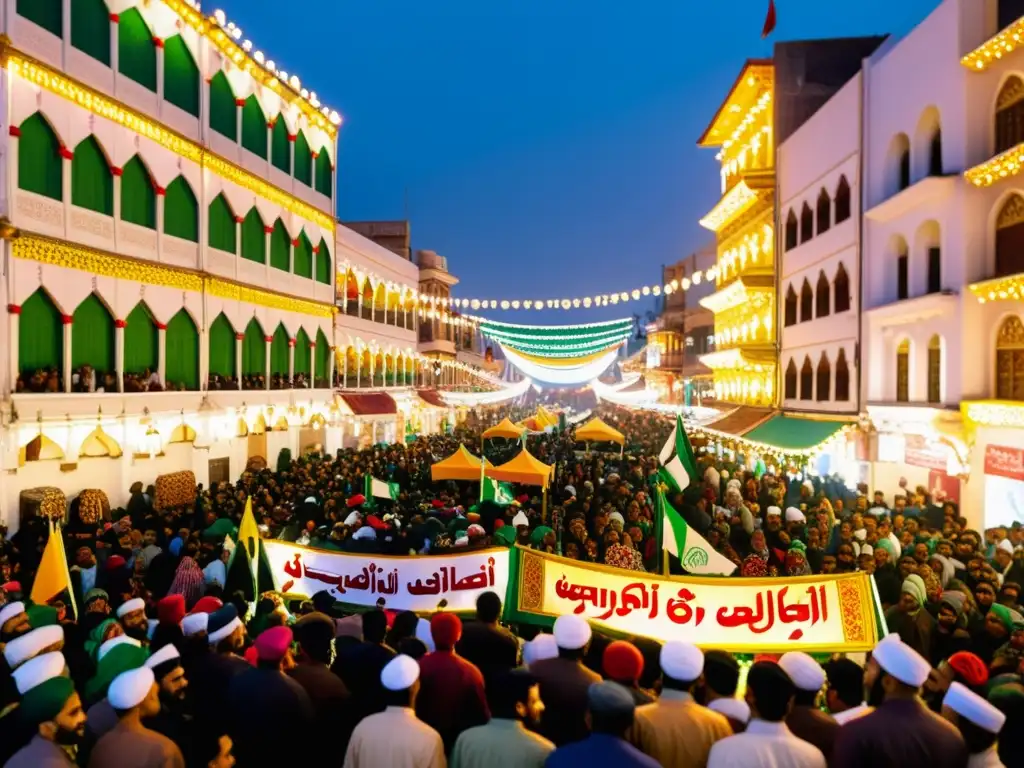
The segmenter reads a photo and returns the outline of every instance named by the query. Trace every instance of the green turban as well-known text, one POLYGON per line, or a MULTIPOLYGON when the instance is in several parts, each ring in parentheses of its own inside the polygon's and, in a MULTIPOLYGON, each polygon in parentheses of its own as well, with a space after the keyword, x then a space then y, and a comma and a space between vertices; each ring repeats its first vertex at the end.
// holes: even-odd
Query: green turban
POLYGON ((51 606, 38 604, 34 604, 26 609, 26 614, 32 629, 37 629, 41 627, 56 625, 58 622, 58 610, 51 606))
POLYGON ((531 532, 530 540, 533 545, 538 546, 542 543, 545 536, 549 533, 553 533, 553 529, 547 526, 540 526, 531 532))
MULTIPOLYGON (((1002 624, 1004 625, 1008 632, 1013 632, 1015 620, 1014 615, 1016 612, 1005 606, 999 603, 995 603, 990 607, 989 612, 995 614, 1002 624)), ((1020 618, 1019 613, 1016 618, 1020 618)))
POLYGON ((128 643, 122 643, 110 649, 98 663, 96 674, 86 684, 86 699, 102 699, 105 695, 110 683, 120 674, 143 666, 149 655, 146 650, 128 643))
POLYGON ((233 538, 237 536, 237 529, 231 519, 226 518, 220 518, 202 532, 202 538, 207 541, 215 541, 222 540, 230 534, 233 538))
POLYGON ((89 634, 84 643, 84 648, 89 655, 94 661, 97 660, 97 654, 100 646, 104 641, 104 637, 108 629, 113 625, 118 623, 115 618, 107 618, 95 627, 89 634))
POLYGON ((457 516, 448 524, 448 532, 453 536, 457 536, 458 533, 467 529, 471 525, 471 521, 465 517, 459 517, 457 516))
POLYGON ((57 676, 45 681, 29 690, 22 699, 19 708, 21 715, 29 725, 37 725, 54 719, 61 711, 67 702, 75 692, 74 684, 70 679, 62 676, 57 676))
POLYGON ((891 541, 886 537, 878 539, 876 546, 878 548, 884 549, 889 554, 890 558, 895 558, 895 550, 891 541))
POLYGON ((495 531, 492 540, 495 544, 499 544, 511 547, 515 544, 517 533, 515 527, 509 525, 505 525, 495 531))

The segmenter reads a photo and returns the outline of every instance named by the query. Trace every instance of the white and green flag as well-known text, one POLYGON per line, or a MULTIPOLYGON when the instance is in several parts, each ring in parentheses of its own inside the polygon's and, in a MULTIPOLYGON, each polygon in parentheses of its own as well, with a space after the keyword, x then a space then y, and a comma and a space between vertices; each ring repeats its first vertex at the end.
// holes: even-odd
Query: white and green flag
POLYGON ((690 484, 699 480, 695 456, 682 422, 681 416, 677 414, 676 424, 661 451, 659 457, 660 462, 659 475, 672 492, 678 492, 687 488, 690 484))
POLYGON ((500 506, 507 506, 511 504, 514 499, 511 484, 497 481, 492 478, 485 477, 483 481, 483 485, 481 497, 481 501, 491 501, 500 506))
POLYGON ((380 498, 394 500, 398 498, 400 491, 398 483, 384 482, 367 474, 365 480, 365 489, 364 494, 368 500, 375 498, 380 498))
POLYGON ((682 515, 676 511, 659 490, 658 495, 662 511, 662 545, 667 552, 674 555, 679 559, 682 566, 688 573, 696 575, 730 575, 736 570, 736 565, 717 551, 698 533, 688 525, 682 515))

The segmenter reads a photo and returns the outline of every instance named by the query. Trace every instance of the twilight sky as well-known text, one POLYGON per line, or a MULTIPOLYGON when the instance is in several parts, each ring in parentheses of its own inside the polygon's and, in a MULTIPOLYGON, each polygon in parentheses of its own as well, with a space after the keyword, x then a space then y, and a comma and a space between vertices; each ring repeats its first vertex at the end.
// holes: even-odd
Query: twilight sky
MULTIPOLYGON (((696 143, 747 58, 770 55, 772 41, 886 33, 903 35, 937 5, 939 0, 861 0, 853 3, 777 0, 779 26, 768 42, 759 39, 768 0, 491 0, 216 0, 228 15, 259 48, 345 117, 340 137, 338 214, 347 220, 404 218, 407 198, 414 247, 444 254, 461 282, 454 295, 469 298, 558 298, 626 290, 659 280, 661 265, 682 258, 712 237, 696 223, 716 202, 719 185, 713 150, 697 149, 696 143)), ((489 316, 514 322, 573 323, 615 318, 652 306, 633 301, 624 306, 569 312, 488 312, 489 316)))

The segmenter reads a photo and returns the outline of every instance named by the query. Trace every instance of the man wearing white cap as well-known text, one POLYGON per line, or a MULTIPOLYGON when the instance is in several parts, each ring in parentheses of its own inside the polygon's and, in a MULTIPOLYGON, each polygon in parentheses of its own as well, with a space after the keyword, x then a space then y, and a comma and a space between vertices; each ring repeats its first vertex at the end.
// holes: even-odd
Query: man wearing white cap
POLYGON ((779 664, 792 680, 795 687, 794 707, 786 719, 786 724, 794 735, 814 745, 830 760, 838 732, 839 726, 831 716, 824 713, 817 706, 817 698, 825 683, 825 673, 821 666, 808 654, 801 652, 789 652, 780 657, 779 664))
POLYGON ((439 733, 416 717, 415 703, 419 688, 420 665, 404 653, 396 656, 384 666, 380 678, 385 694, 386 711, 366 716, 354 730, 345 755, 343 768, 445 768, 446 762, 442 740, 439 733))
POLYGON ((17 715, 32 732, 32 739, 4 764, 13 768, 72 768, 75 764, 70 751, 85 735, 86 717, 81 701, 70 679, 63 676, 65 665, 63 654, 55 652, 34 658, 20 667, 14 675, 17 688, 21 697, 17 715))
POLYGON ((9 667, 13 670, 30 659, 47 652, 63 649, 64 641, 64 631, 60 625, 47 625, 30 631, 8 642, 4 647, 3 653, 9 667))
POLYGON ((187 681, 180 654, 174 644, 169 643, 155 652, 145 661, 144 666, 152 670, 159 689, 160 712, 144 721, 146 726, 180 744, 189 743, 192 719, 188 710, 186 702, 187 681))
POLYGON ((141 598, 133 598, 120 605, 116 611, 116 615, 123 627, 126 634, 148 646, 148 622, 145 612, 145 601, 141 598))
POLYGON ((181 750, 173 741, 143 725, 143 718, 155 717, 160 711, 159 690, 153 671, 146 666, 120 673, 111 683, 106 697, 118 715, 119 721, 116 727, 100 738, 92 752, 89 761, 89 768, 149 768, 156 765, 165 768, 184 768, 185 762, 181 750))
POLYGON ((558 649, 558 657, 531 662, 530 671, 539 683, 541 696, 546 708, 541 723, 540 733, 558 746, 586 738, 589 732, 586 717, 588 702, 587 696, 590 685, 601 681, 601 677, 584 666, 582 660, 591 639, 591 628, 584 617, 573 614, 558 617, 554 624, 553 633, 558 649))
POLYGON ((0 607, 0 644, 8 642, 31 631, 31 627, 24 603, 19 601, 6 604, 0 607))
POLYGON ((942 716, 957 727, 965 741, 970 755, 967 768, 1005 768, 997 753, 998 738, 1007 718, 1001 710, 959 682, 955 682, 950 685, 942 704, 942 716))
POLYGON ((732 729, 726 717, 697 703, 692 694, 702 677, 704 661, 703 652, 694 645, 678 641, 668 641, 661 647, 659 659, 662 674, 663 688, 657 702, 639 707, 635 714, 635 743, 644 752, 657 760, 661 765, 682 768, 705 766, 713 743, 732 734, 732 729))
POLYGON ((926 766, 930 768, 962 768, 967 764, 968 755, 964 740, 953 726, 929 710, 920 697, 921 688, 932 669, 924 658, 894 635, 889 635, 878 643, 865 670, 865 684, 869 685, 879 675, 885 700, 874 711, 841 726, 833 754, 833 768, 863 768, 867 766, 926 766))

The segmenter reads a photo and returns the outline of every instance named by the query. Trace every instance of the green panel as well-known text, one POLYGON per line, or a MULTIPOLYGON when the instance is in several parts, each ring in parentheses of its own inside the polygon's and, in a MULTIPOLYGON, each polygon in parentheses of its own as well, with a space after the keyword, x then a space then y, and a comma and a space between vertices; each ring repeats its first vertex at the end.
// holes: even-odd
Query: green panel
POLYGON ((806 450, 814 447, 830 437, 849 423, 838 421, 823 421, 797 418, 784 415, 778 415, 742 435, 744 440, 759 442, 785 450, 806 450))
POLYGON ((294 250, 294 274, 308 278, 312 278, 313 260, 312 246, 304 231, 301 232, 294 250))
POLYGON ((300 373, 310 376, 311 357, 310 340, 308 335, 303 328, 300 328, 296 335, 296 343, 294 357, 294 372, 296 375, 300 373))
POLYGON ((37 112, 25 120, 20 127, 20 137, 18 141, 18 184, 21 189, 48 197, 59 201, 63 199, 62 174, 62 159, 60 153, 60 143, 54 131, 42 115, 37 112))
POLYGON ((241 225, 241 256, 246 259, 261 264, 266 264, 266 235, 263 221, 255 205, 246 216, 241 225))
POLYGON ((124 165, 122 172, 121 189, 121 220, 151 229, 156 229, 156 193, 153 180, 138 154, 124 165))
POLYGON ((108 66, 110 65, 110 13, 104 0, 71 0, 71 43, 73 47, 108 66))
POLYGON ((114 214, 113 197, 113 176, 106 158, 94 136, 88 136, 75 148, 72 163, 72 204, 93 211, 110 216, 114 214))
POLYGON ((242 356, 243 375, 264 375, 266 370, 266 346, 264 333, 258 321, 254 318, 247 326, 244 336, 242 356))
POLYGON ((164 40, 164 100, 198 118, 200 106, 200 72, 190 50, 179 34, 164 40))
POLYGON ((189 183, 180 175, 167 187, 164 205, 164 229, 165 233, 197 244, 199 240, 199 211, 198 202, 189 183))
MULTIPOLYGON (((194 391, 199 389, 199 351, 200 347, 198 329, 186 309, 182 309, 170 319, 165 332, 165 379, 168 389, 180 389, 183 384, 185 389, 194 391)), ((233 330, 230 347, 232 362, 233 362, 233 330)))
POLYGON ((315 262, 316 272, 316 280, 321 283, 329 285, 331 281, 332 261, 330 252, 328 247, 326 241, 322 238, 319 244, 315 262))
POLYGON ((286 173, 291 175, 291 150, 287 127, 283 118, 279 117, 274 124, 271 137, 271 158, 273 166, 286 173))
POLYGON ((268 133, 266 117, 254 93, 247 98, 242 109, 242 146, 258 156, 266 160, 268 149, 268 133))
POLYGON ((22 304, 19 322, 19 370, 26 379, 38 370, 45 369, 54 369, 61 372, 63 361, 63 326, 61 313, 41 287, 22 304))
POLYGON ((17 14, 31 21, 60 38, 63 34, 63 27, 62 14, 63 0, 17 0, 16 7, 17 14))
POLYGON ((90 365, 96 373, 115 372, 114 319, 100 299, 94 294, 90 294, 76 309, 73 316, 72 335, 72 368, 77 369, 84 365, 90 365))
POLYGON ((237 237, 235 215, 224 197, 222 193, 214 199, 209 208, 208 227, 208 245, 213 248, 234 254, 237 250, 237 237))
POLYGON ((234 141, 238 139, 237 109, 236 98, 224 73, 220 70, 212 79, 210 83, 210 92, 209 119, 211 129, 234 141))
POLYGON ((303 132, 300 129, 294 143, 294 178, 309 186, 312 186, 312 156, 310 148, 303 132))
POLYGON ((230 322, 222 312, 209 327, 209 374, 233 377, 236 376, 235 331, 230 322))
POLYGON ((315 189, 330 198, 333 191, 333 178, 334 170, 332 166, 330 157, 325 148, 321 149, 316 159, 315 167, 316 173, 315 189))
POLYGON ((279 324, 273 336, 273 340, 271 344, 271 373, 283 375, 287 376, 289 369, 289 337, 287 332, 283 325, 279 324))
POLYGON ((328 375, 330 354, 331 355, 330 344, 322 330, 318 330, 316 337, 315 359, 316 373, 316 378, 326 380, 328 375))
POLYGON ((158 339, 158 330, 148 309, 144 303, 139 302, 126 319, 126 326, 124 336, 124 372, 139 374, 147 370, 151 372, 157 370, 159 364, 158 339))
POLYGON ((272 267, 286 272, 290 271, 290 257, 291 239, 281 219, 278 219, 275 223, 270 239, 270 263, 272 267))
POLYGON ((157 54, 152 32, 137 9, 133 8, 119 14, 118 31, 118 67, 121 74, 133 80, 153 92, 157 92, 157 54))

